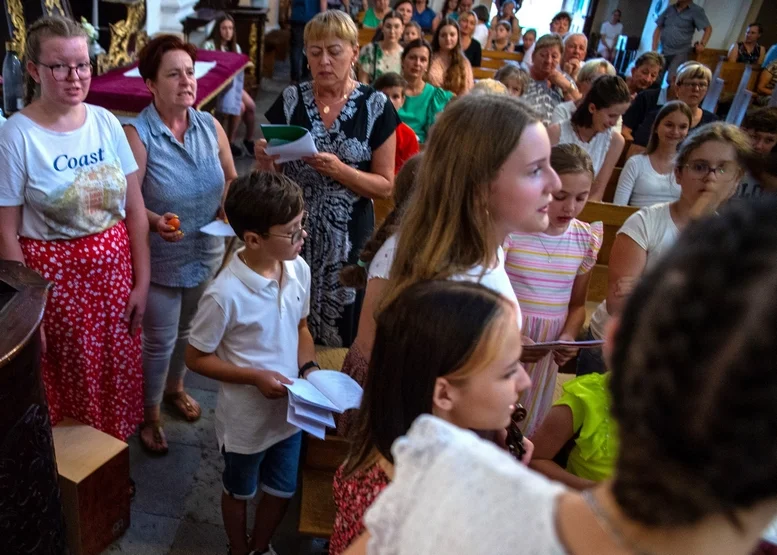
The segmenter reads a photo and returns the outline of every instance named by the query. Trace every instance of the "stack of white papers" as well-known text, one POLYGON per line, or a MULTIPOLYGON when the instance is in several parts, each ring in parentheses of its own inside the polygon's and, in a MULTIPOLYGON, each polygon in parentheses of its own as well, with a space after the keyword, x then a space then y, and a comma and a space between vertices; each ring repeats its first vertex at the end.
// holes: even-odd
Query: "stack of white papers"
POLYGON ((333 412, 340 414, 349 409, 359 408, 363 391, 357 382, 347 375, 337 371, 327 370, 317 370, 309 374, 308 379, 294 379, 292 384, 284 384, 288 391, 288 399, 287 422, 303 430, 320 439, 325 439, 326 427, 334 428, 335 424, 333 412))

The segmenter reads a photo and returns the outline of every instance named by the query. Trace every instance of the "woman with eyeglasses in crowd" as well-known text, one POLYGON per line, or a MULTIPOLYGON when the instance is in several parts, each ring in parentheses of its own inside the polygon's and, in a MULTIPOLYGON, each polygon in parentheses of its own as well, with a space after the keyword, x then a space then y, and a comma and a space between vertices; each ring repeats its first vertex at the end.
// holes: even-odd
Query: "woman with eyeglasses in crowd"
MULTIPOLYGON (((602 302, 593 314, 589 328, 588 339, 603 339, 607 322, 611 316, 618 315, 637 280, 661 258, 691 221, 705 214, 714 212, 733 195, 744 172, 752 151, 749 139, 742 131, 731 125, 719 122, 701 127, 687 137, 678 151, 674 169, 675 178, 681 190, 679 199, 673 202, 662 203, 643 208, 628 218, 618 232, 610 254, 608 269, 608 290, 606 300, 602 302)), ((578 359, 577 374, 605 371, 600 349, 582 350, 578 359)))
POLYGON ((52 425, 69 416, 122 440, 132 434, 143 416, 143 381, 140 328, 146 306, 150 276, 148 222, 137 174, 138 167, 118 119, 105 109, 84 103, 92 78, 87 35, 80 25, 66 18, 44 17, 31 24, 26 38, 27 105, 0 129, 0 259, 19 261, 53 283, 43 321, 44 350, 41 365, 52 425))

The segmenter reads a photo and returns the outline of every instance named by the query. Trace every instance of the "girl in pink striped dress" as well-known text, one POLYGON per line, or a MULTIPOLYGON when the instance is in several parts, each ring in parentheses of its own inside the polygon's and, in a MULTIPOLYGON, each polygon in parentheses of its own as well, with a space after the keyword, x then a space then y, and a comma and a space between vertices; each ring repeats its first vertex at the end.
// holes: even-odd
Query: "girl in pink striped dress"
MULTIPOLYGON (((509 234, 504 247, 506 254, 506 269, 523 314, 524 344, 556 340, 576 340, 585 319, 585 304, 590 277, 602 240, 603 227, 601 222, 589 224, 576 219, 588 199, 594 176, 592 163, 588 154, 577 145, 565 144, 552 148, 551 164, 560 177, 562 189, 556 193, 549 207, 549 226, 545 232, 509 234)), ((527 353, 522 359, 532 380, 532 387, 521 394, 520 401, 528 413, 523 423, 525 435, 531 436, 551 407, 558 369, 576 354, 576 348, 551 352, 536 358, 527 353)))

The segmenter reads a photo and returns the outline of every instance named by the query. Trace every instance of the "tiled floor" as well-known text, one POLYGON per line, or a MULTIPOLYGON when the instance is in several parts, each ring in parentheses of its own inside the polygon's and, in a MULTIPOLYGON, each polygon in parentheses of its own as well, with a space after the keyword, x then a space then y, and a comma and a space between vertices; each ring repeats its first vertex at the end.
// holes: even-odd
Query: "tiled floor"
MULTIPOLYGON (((136 481, 137 493, 132 505, 131 526, 124 536, 107 549, 103 554, 156 555, 202 555, 225 554, 227 542, 221 519, 220 505, 222 460, 217 447, 213 423, 218 383, 191 373, 186 377, 187 391, 202 405, 202 417, 197 423, 189 423, 163 409, 163 424, 170 448, 165 457, 151 457, 142 449, 137 436, 129 438, 131 469, 131 476, 136 481)), ((280 555, 309 555, 321 553, 322 544, 301 537, 296 533, 300 503, 297 497, 279 529, 273 543, 280 555)), ((277 78, 272 80, 264 79, 257 100, 257 125, 266 121, 262 114, 271 104, 288 81, 287 73, 281 65, 276 72, 277 78)), ((237 170, 241 175, 251 170, 252 158, 236 159, 237 170)))

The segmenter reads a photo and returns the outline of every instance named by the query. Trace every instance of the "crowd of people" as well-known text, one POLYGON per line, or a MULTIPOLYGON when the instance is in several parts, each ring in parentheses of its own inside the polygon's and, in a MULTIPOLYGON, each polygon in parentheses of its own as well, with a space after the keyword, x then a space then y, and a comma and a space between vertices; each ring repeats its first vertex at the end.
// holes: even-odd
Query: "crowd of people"
MULTIPOLYGON (((359 20, 377 36, 360 49, 358 25, 346 10, 292 4, 291 80, 264 115, 271 124, 303 126, 311 136, 318 153, 282 163, 254 134, 256 103, 238 84, 222 93, 214 116, 196 109, 195 46, 169 34, 155 37, 139 53, 139 71, 153 102, 124 128, 107 110, 85 103, 92 74, 86 35, 80 25, 59 17, 41 18, 28 29, 25 59, 27 104, 0 128, 0 258, 22 263, 54 283, 41 330, 43 379, 53 425, 68 415, 123 440, 139 430, 142 447, 159 457, 169 450, 159 412, 163 402, 192 422, 202 411, 183 386, 186 369, 219 381, 215 434, 224 460, 222 514, 231 555, 275 553, 270 542, 297 488, 302 432, 287 422, 287 385, 320 369, 314 345, 348 348, 342 370, 364 387, 362 406, 337 418, 337 433, 350 441, 350 454, 334 477, 335 519, 330 554, 531 552, 749 554, 777 510, 775 431, 777 427, 773 286, 777 265, 776 182, 777 108, 756 107, 739 129, 701 107, 712 78, 711 69, 687 56, 705 49, 712 28, 699 5, 680 0, 659 17, 654 50, 638 56, 628 77, 611 64, 622 26, 618 9, 603 26, 597 45, 571 30, 572 15, 559 12, 544 35, 519 26, 520 1, 505 0, 492 20, 469 0, 449 0, 438 14, 424 0, 376 1, 359 20), (587 321, 588 288, 604 239, 603 223, 580 220, 585 204, 608 196, 613 204, 638 208, 617 232, 609 257, 606 296, 587 321), (523 63, 506 62, 492 78, 475 82, 473 71, 487 49, 524 53, 523 63), (235 252, 200 229, 215 219, 228 221, 240 242, 235 252), (603 340, 601 348, 531 349, 534 342, 603 340), (252 172, 238 177, 233 158, 249 154, 256 160, 252 172), (555 396, 559 368, 571 365, 577 375, 555 396), (247 532, 247 501, 263 491, 252 530, 247 532), (374 200, 391 199, 392 211, 376 226, 374 200), (695 46, 687 30, 705 30, 695 46)), ((754 23, 728 56, 763 62, 760 24, 754 23)), ((220 18, 205 47, 238 53, 232 19, 220 18)))

